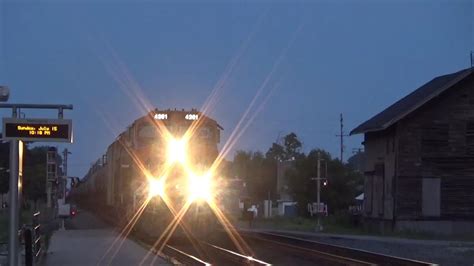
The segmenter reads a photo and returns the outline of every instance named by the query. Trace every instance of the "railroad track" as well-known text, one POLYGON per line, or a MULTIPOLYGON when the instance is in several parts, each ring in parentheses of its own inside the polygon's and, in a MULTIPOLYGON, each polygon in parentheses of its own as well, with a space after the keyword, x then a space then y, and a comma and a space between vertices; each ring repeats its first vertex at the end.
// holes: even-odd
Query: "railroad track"
MULTIPOLYGON (((271 265, 259 260, 219 246, 195 239, 194 242, 198 244, 198 251, 191 243, 179 244, 168 244, 164 246, 160 253, 155 248, 151 251, 156 255, 162 256, 176 264, 191 265, 271 265)), ((148 235, 138 231, 133 231, 131 237, 148 249, 152 249, 156 239, 150 238, 148 235)), ((117 220, 113 219, 112 216, 104 215, 99 216, 107 223, 111 225, 117 225, 117 220)))
MULTIPOLYGON (((160 255, 165 257, 180 264, 189 265, 270 265, 270 263, 283 265, 287 264, 310 265, 396 265, 436 265, 431 263, 419 261, 351 248, 300 238, 288 235, 266 232, 240 231, 241 236, 252 245, 250 245, 259 259, 254 258, 241 254, 235 250, 234 246, 229 245, 229 241, 225 241, 225 237, 220 237, 221 241, 212 244, 196 239, 194 241, 194 246, 186 242, 169 243, 163 247, 160 255), (285 262, 286 257, 291 256, 294 261, 290 259, 285 262)), ((133 232, 133 237, 150 249, 156 239, 149 238, 147 235, 139 232, 133 232)), ((110 220, 109 223, 113 224, 117 221, 110 220)), ((159 252, 152 250, 156 254, 159 252)))
MULTIPOLYGON (((194 242, 194 247, 192 244, 182 240, 177 242, 165 245, 159 254, 156 249, 151 250, 155 254, 164 257, 176 264, 191 265, 270 265, 270 264, 252 257, 247 256, 226 248, 220 246, 195 239, 194 242)), ((152 249, 153 244, 155 240, 144 235, 143 234, 135 233, 133 237, 148 249, 152 249)))
POLYGON ((413 266, 430 265, 437 265, 430 263, 377 253, 351 248, 319 242, 311 240, 303 239, 291 236, 267 232, 253 232, 243 231, 239 233, 246 239, 264 243, 269 243, 281 246, 313 256, 320 256, 325 259, 338 263, 353 265, 392 265, 396 266, 401 265, 413 266))

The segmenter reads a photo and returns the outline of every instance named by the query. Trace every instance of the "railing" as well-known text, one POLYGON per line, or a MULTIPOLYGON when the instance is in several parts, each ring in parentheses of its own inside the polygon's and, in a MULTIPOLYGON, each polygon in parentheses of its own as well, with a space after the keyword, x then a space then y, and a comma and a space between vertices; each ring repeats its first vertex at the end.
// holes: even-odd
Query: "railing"
POLYGON ((33 213, 32 226, 24 230, 25 252, 25 266, 31 266, 39 260, 42 251, 41 242, 41 226, 39 222, 39 218, 40 212, 33 213))

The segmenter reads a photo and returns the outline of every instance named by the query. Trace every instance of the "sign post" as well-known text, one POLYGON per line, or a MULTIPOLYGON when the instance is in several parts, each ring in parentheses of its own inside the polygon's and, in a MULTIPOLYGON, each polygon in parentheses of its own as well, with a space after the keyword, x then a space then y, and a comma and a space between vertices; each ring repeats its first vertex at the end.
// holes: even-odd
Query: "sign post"
MULTIPOLYGON (((19 167, 19 163, 23 163, 19 159, 19 140, 12 140, 10 143, 10 172, 9 195, 9 241, 8 245, 9 255, 9 265, 18 265, 18 257, 17 252, 19 239, 18 238, 19 207, 17 206, 19 201, 19 177, 18 173, 19 167)), ((16 118, 17 112, 16 108, 13 108, 12 113, 12 117, 16 118)))
POLYGON ((10 183, 9 193, 10 197, 9 210, 9 233, 8 256, 8 265, 14 266, 18 265, 19 239, 19 226, 20 208, 19 204, 20 200, 22 182, 23 146, 23 141, 37 141, 42 142, 46 141, 63 142, 72 142, 72 121, 63 119, 63 109, 73 109, 72 105, 29 104, 28 104, 0 104, 0 108, 12 108, 12 118, 3 118, 3 133, 2 138, 5 140, 10 140, 10 183), (18 113, 21 109, 54 109, 58 110, 58 119, 54 120, 44 119, 18 119, 18 113))

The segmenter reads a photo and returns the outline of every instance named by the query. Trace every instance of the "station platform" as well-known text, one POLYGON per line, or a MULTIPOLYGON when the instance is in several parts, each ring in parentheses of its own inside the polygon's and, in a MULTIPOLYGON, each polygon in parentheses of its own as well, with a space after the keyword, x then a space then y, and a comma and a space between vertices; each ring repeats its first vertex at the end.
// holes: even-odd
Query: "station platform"
MULTIPOLYGON (((66 222, 66 229, 61 229, 54 232, 49 241, 49 247, 41 264, 48 266, 74 265, 140 265, 147 254, 148 250, 130 239, 125 239, 118 250, 119 243, 122 239, 121 237, 113 247, 109 250, 113 242, 116 240, 119 233, 112 228, 104 225, 88 212, 80 211, 76 217, 66 222)), ((156 257, 153 265, 172 265, 160 257, 156 257)), ((155 257, 154 254, 150 254, 143 264, 150 265, 155 257)))

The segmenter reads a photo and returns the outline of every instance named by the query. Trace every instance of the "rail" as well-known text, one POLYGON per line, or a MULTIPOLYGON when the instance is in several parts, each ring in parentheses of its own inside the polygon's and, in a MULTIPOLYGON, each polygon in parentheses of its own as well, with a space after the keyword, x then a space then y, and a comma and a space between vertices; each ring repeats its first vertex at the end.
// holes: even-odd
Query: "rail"
POLYGON ((267 232, 241 232, 242 235, 248 237, 265 241, 271 241, 285 245, 289 245, 312 250, 314 251, 321 252, 342 258, 349 258, 364 263, 372 264, 395 265, 412 265, 416 266, 421 265, 436 265, 436 264, 409 259, 372 252, 359 249, 350 248, 336 245, 328 244, 311 240, 303 239, 291 236, 278 234, 267 232))
POLYGON ((206 242, 201 242, 210 248, 216 253, 218 253, 222 256, 226 257, 227 259, 239 264, 246 265, 271 265, 271 264, 255 258, 250 256, 246 256, 231 250, 211 244, 206 242))
POLYGON ((166 244, 163 250, 163 253, 170 257, 174 258, 175 259, 181 263, 185 265, 207 265, 205 266, 211 265, 211 264, 200 259, 193 255, 187 253, 174 247, 166 244))

